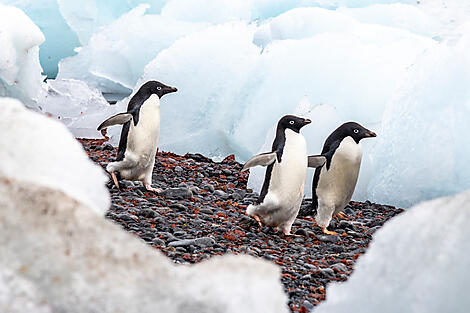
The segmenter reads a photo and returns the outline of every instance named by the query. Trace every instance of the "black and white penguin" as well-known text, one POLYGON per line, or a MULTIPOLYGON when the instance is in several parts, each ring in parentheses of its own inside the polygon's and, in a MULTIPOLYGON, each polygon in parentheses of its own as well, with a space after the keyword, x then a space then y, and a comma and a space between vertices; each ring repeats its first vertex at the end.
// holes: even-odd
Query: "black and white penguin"
POLYGON ((300 129, 311 122, 310 120, 291 115, 286 115, 280 119, 277 125, 276 136, 272 146, 272 151, 268 153, 259 154, 250 159, 241 170, 243 171, 258 165, 267 166, 264 183, 257 203, 248 206, 246 211, 247 215, 251 216, 257 220, 260 225, 264 224, 268 226, 276 227, 286 235, 290 235, 291 227, 299 211, 303 197, 305 182, 307 171, 307 166, 313 167, 323 165, 327 159, 322 156, 313 156, 308 159, 305 138, 300 133, 300 129))
POLYGON ((314 175, 312 186, 312 208, 317 210, 315 218, 317 223, 325 234, 338 234, 335 232, 326 230, 333 216, 345 217, 342 211, 350 201, 356 185, 361 163, 362 155, 361 139, 371 137, 376 137, 375 133, 354 122, 348 122, 337 128, 326 140, 321 155, 326 156, 326 163, 322 166, 316 168, 314 175))
POLYGON ((113 125, 123 124, 116 161, 107 165, 106 169, 110 174, 117 188, 119 189, 118 179, 116 173, 123 179, 137 181, 141 181, 147 190, 155 192, 161 192, 160 189, 151 187, 152 179, 152 173, 154 165, 160 131, 160 99, 163 95, 178 91, 173 87, 167 86, 157 81, 149 81, 144 84, 130 100, 127 108, 127 112, 118 114, 109 118, 99 125, 98 130, 101 130, 113 125))

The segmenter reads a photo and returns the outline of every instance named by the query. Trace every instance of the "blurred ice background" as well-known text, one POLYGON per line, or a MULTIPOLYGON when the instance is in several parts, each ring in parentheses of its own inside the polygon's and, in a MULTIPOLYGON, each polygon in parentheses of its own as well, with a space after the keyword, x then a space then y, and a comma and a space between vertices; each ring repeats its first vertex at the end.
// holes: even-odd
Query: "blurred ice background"
MULTIPOLYGON (((470 165, 467 161, 470 125, 470 2, 463 0, 189 0, 88 0, 79 2, 70 0, 0 0, 0 96, 18 97, 31 108, 61 119, 77 137, 98 138, 102 136, 94 130, 101 120, 126 108, 129 95, 147 80, 156 79, 178 88, 178 92, 163 98, 160 149, 179 153, 198 152, 218 159, 233 153, 241 163, 256 153, 269 150, 278 119, 285 114, 293 113, 309 117, 314 122, 303 130, 311 154, 319 153, 326 136, 342 122, 353 120, 377 132, 379 137, 363 141, 364 151, 363 164, 354 199, 373 201, 408 207, 420 201, 453 194, 470 188, 470 165), (109 106, 103 95, 123 100, 109 106), (41 67, 50 80, 43 83, 41 67)), ((256 168, 250 177, 249 186, 259 190, 264 171, 256 168)), ((116 127, 111 131, 115 143, 120 130, 116 127)), ((305 191, 310 194, 310 177, 305 191)))

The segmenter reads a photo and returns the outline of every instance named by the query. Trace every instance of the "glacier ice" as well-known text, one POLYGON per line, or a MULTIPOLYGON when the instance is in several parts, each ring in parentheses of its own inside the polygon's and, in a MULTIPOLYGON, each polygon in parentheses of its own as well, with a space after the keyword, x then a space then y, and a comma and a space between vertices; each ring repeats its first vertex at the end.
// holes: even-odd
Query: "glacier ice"
POLYGON ((168 47, 179 38, 207 26, 203 23, 196 23, 182 22, 155 14, 145 14, 149 5, 141 5, 125 14, 111 24, 104 27, 92 35, 88 43, 81 48, 77 55, 63 59, 59 65, 58 79, 73 79, 84 80, 91 86, 97 88, 104 93, 114 93, 129 94, 139 78, 142 76, 145 65, 157 56, 160 51, 168 47))
POLYGON ((39 28, 44 34, 46 40, 41 46, 39 51, 40 61, 45 73, 48 77, 54 77, 57 73, 57 65, 60 60, 65 57, 74 54, 73 49, 80 45, 77 35, 71 30, 62 16, 57 4, 57 0, 0 0, 0 3, 17 7, 24 11, 39 28))
POLYGON ((27 184, 37 184, 60 190, 77 201, 89 207, 99 214, 104 214, 110 204, 110 199, 105 184, 109 179, 102 169, 88 158, 80 143, 76 141, 64 125, 45 116, 27 109, 18 100, 10 98, 0 98, 0 115, 2 122, 0 126, 0 148, 0 176, 7 177, 22 181, 27 184))
POLYGON ((62 122, 71 132, 77 138, 101 138, 101 133, 95 129, 103 120, 103 116, 110 116, 116 114, 118 108, 109 104, 100 91, 87 85, 84 81, 68 79, 57 79, 53 80, 49 80, 40 93, 37 101, 38 109, 43 113, 62 122))
POLYGON ((149 11, 153 13, 160 13, 162 7, 166 4, 167 0, 113 0, 112 2, 100 0, 83 0, 79 2, 72 0, 56 0, 61 14, 69 26, 77 35, 80 41, 81 45, 86 45, 94 33, 98 32, 102 27, 110 24, 119 18, 125 13, 142 4, 149 5, 149 11))
POLYGON ((41 88, 44 77, 41 74, 42 69, 38 59, 39 45, 44 41, 44 37, 42 33, 26 14, 16 7, 0 5, 0 96, 9 96, 21 99, 28 105, 33 107, 38 94, 41 88))
POLYGON ((315 309, 315 313, 378 312, 427 312, 431 313, 452 312, 467 312, 470 305, 470 301, 467 295, 470 279, 468 268, 470 261, 470 199, 470 190, 458 195, 422 203, 408 210, 387 223, 374 235, 374 239, 365 255, 360 258, 351 277, 345 283, 333 284, 328 287, 326 301, 315 309))
MULTIPOLYGON (((380 137, 377 137, 377 145, 373 152, 375 161, 372 179, 367 190, 373 200, 384 203, 391 201, 406 208, 424 198, 433 198, 444 195, 450 195, 470 188, 470 165, 467 158, 470 126, 466 119, 470 114, 470 57, 468 53, 470 46, 470 35, 466 35, 454 46, 441 45, 424 53, 414 65, 399 91, 389 105, 383 117, 380 137)), ((470 31, 470 22, 467 27, 470 31)))

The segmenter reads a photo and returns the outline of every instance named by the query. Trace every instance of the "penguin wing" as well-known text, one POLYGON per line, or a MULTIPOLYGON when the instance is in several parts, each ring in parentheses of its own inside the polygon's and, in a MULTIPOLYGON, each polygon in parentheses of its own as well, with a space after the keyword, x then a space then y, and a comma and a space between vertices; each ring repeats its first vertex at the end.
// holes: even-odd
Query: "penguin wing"
POLYGON ((315 168, 323 166, 326 162, 326 157, 322 155, 310 155, 312 156, 308 156, 308 167, 315 168))
POLYGON ((277 156, 277 152, 268 152, 270 153, 265 153, 257 155, 253 157, 249 160, 246 162, 241 171, 242 172, 247 170, 252 167, 260 165, 262 166, 266 166, 270 165, 275 162, 277 156))
POLYGON ((132 117, 133 117, 131 113, 125 112, 127 113, 120 113, 113 116, 107 119, 98 126, 97 130, 100 131, 110 126, 124 124, 132 119, 132 117))

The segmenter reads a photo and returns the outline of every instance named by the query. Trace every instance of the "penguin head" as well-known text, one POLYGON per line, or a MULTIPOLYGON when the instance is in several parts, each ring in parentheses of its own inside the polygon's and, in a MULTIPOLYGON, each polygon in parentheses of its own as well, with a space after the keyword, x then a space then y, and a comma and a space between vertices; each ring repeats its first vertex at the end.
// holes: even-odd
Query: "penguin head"
POLYGON ((300 129, 304 126, 311 123, 311 120, 304 118, 299 117, 292 115, 286 115, 279 120, 278 125, 278 129, 290 129, 298 133, 299 133, 300 129))
POLYGON ((147 81, 141 88, 141 89, 150 94, 155 94, 160 98, 164 95, 168 93, 176 92, 178 88, 168 86, 163 84, 163 83, 156 81, 147 81))
POLYGON ((372 137, 376 137, 377 136, 374 132, 369 130, 365 128, 361 125, 355 122, 347 122, 340 126, 337 130, 341 135, 344 138, 348 136, 352 137, 358 144, 360 140, 364 138, 372 137))

